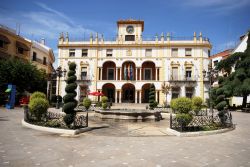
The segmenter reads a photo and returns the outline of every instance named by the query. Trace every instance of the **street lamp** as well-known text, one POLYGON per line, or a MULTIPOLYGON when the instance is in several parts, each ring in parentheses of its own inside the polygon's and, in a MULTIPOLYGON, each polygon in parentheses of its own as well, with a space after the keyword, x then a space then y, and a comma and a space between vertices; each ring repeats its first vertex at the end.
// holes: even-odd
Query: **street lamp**
POLYGON ((57 93, 58 91, 57 95, 57 99, 56 108, 59 109, 60 108, 59 103, 59 93, 60 79, 62 76, 65 77, 67 71, 65 70, 67 69, 61 70, 63 69, 59 66, 54 72, 53 70, 53 75, 57 77, 56 78, 58 77, 58 86, 57 89, 58 89, 57 93))
POLYGON ((202 72, 203 74, 203 78, 208 78, 209 80, 209 106, 210 110, 209 108, 210 113, 212 113, 212 119, 213 117, 213 109, 211 96, 212 80, 215 74, 217 77, 218 71, 218 70, 213 69, 212 66, 211 61, 208 66, 208 70, 207 72, 204 68, 202 72))

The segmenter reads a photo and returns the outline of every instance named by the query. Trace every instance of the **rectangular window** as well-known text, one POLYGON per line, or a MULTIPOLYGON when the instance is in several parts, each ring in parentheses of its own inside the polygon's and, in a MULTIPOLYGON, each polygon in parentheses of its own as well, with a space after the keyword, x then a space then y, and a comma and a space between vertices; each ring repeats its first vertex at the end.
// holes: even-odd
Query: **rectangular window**
POLYGON ((113 51, 113 49, 107 49, 106 52, 106 56, 108 57, 112 57, 113 51))
POLYGON ((172 99, 178 98, 180 93, 180 88, 178 87, 173 87, 172 90, 172 99))
POLYGON ((208 52, 208 57, 210 57, 210 53, 211 54, 209 49, 208 52))
POLYGON ((35 61, 37 60, 37 53, 35 52, 33 52, 33 55, 32 60, 35 61))
POLYGON ((133 35, 126 35, 125 37, 125 41, 135 41, 135 36, 133 35))
POLYGON ((47 65, 47 62, 46 57, 43 57, 43 64, 46 65, 47 65))
POLYGON ((114 68, 109 68, 107 69, 108 73, 107 72, 108 77, 107 75, 108 80, 114 80, 114 68))
POLYGON ((87 78, 87 67, 82 67, 81 70, 81 80, 86 80, 87 78))
POLYGON ((82 57, 87 57, 88 55, 88 49, 82 49, 82 57))
POLYGON ((178 57, 178 48, 172 48, 172 52, 171 50, 172 54, 171 52, 172 56, 173 57, 178 57))
POLYGON ((172 67, 172 74, 171 79, 174 80, 178 80, 178 67, 172 67))
POLYGON ((152 69, 150 68, 145 68, 144 73, 144 80, 152 80, 152 69))
POLYGON ((18 54, 24 54, 24 49, 20 47, 18 47, 17 50, 18 54))
POLYGON ((75 49, 69 49, 69 57, 75 57, 75 49))
POLYGON ((191 98, 193 97, 193 89, 194 91, 193 87, 186 87, 185 89, 186 95, 186 97, 191 98))
POLYGON ((192 67, 186 67, 185 73, 187 73, 185 75, 186 79, 190 79, 192 76, 192 67))
POLYGON ((186 48, 185 51, 185 56, 192 56, 192 49, 190 48, 186 48))
POLYGON ((146 49, 145 52, 145 56, 147 57, 151 57, 152 55, 152 49, 146 49))

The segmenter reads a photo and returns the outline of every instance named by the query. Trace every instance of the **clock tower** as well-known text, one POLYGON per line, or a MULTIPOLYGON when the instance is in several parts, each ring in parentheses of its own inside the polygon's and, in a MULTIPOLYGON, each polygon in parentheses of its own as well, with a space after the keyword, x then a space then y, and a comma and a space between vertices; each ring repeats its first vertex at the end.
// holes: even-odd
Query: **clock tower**
POLYGON ((124 41, 136 41, 141 39, 141 36, 144 29, 144 21, 140 20, 136 20, 131 19, 127 20, 121 20, 117 21, 118 33, 119 39, 122 39, 124 41))

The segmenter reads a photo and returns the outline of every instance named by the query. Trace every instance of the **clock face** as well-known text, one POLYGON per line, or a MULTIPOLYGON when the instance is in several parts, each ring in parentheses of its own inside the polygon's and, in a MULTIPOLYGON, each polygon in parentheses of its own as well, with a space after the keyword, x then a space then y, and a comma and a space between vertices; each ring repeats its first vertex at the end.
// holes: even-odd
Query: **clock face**
POLYGON ((130 34, 132 34, 134 31, 134 27, 130 25, 131 26, 127 26, 126 31, 130 34))

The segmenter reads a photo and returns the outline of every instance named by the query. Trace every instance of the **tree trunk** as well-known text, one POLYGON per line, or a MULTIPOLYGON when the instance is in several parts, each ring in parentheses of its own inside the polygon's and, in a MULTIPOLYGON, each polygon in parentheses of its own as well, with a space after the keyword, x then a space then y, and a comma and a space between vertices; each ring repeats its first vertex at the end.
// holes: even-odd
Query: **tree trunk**
POLYGON ((243 97, 242 108, 246 108, 247 99, 247 95, 243 95, 243 97))

